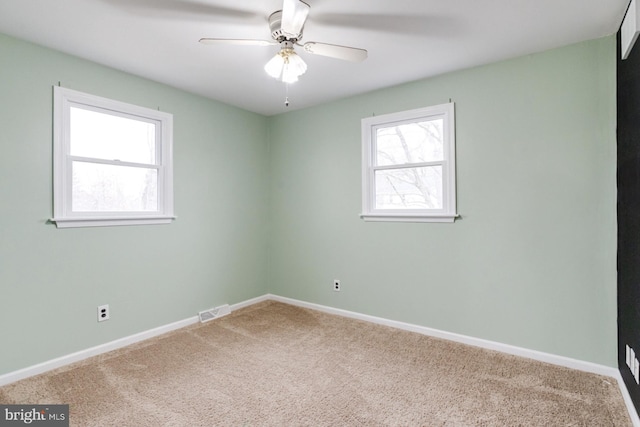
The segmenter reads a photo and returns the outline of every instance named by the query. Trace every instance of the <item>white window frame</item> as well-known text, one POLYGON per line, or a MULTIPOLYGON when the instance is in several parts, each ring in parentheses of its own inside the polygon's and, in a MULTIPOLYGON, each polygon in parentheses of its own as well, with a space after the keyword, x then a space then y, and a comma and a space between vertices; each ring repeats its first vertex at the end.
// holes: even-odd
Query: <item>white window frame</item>
MULTIPOLYGON (((53 196, 54 217, 49 220, 60 228, 130 225, 166 224, 175 219, 173 211, 173 155, 172 150, 173 116, 168 113, 96 96, 62 87, 54 86, 53 157, 53 196), (156 167, 158 174, 158 211, 152 212, 73 212, 72 207, 72 162, 74 158, 70 154, 70 110, 72 106, 93 110, 154 123, 156 127, 156 167)), ((101 160, 100 163, 122 165, 118 160, 101 160)))
POLYGON ((365 118, 361 120, 362 132, 362 212, 360 216, 366 221, 423 222, 453 222, 457 216, 456 207, 456 178, 455 155, 455 113, 454 102, 429 107, 365 118), (375 204, 375 172, 379 170, 398 169, 406 167, 432 166, 437 164, 442 166, 443 204, 442 209, 376 209, 375 204), (378 128, 390 127, 398 124, 437 119, 444 118, 444 159, 438 162, 418 163, 412 163, 404 165, 376 166, 376 137, 378 128))

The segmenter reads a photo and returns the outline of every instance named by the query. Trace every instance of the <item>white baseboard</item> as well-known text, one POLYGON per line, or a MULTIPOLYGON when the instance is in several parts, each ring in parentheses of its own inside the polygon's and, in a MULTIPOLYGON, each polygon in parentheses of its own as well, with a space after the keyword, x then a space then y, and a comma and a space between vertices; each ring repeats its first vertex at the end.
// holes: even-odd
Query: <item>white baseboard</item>
MULTIPOLYGON (((634 406, 625 384, 618 369, 593 363, 486 340, 448 332, 426 327, 382 318, 279 296, 271 294, 261 296, 235 304, 230 307, 232 312, 258 303, 270 300, 341 316, 356 319, 439 338, 522 357, 583 371, 611 377, 617 381, 634 427, 640 427, 640 420, 634 406)), ((5 385, 92 357, 142 341, 194 324, 198 322, 198 315, 186 319, 116 340, 9 373, 0 376, 0 386, 5 385)))
POLYGON ((634 427, 640 427, 640 420, 618 369, 602 365, 538 351, 487 340, 471 337, 426 327, 382 318, 321 305, 269 294, 269 299, 293 305, 360 320, 435 337, 491 350, 544 362, 573 369, 610 377, 616 380, 623 396, 626 406, 634 427))
POLYGON ((639 417, 624 381, 619 371, 617 371, 615 377, 618 383, 620 390, 622 394, 630 417, 634 427, 640 427, 640 417, 639 417))
POLYGON ((243 308, 262 302, 267 301, 270 299, 271 295, 269 294, 265 294, 265 295, 247 300, 233 305, 231 305, 231 310, 232 312, 239 309, 243 308))
POLYGON ((6 385, 16 381, 40 374, 76 362, 104 353, 114 350, 178 329, 194 324, 198 322, 198 316, 194 316, 189 318, 122 338, 103 344, 83 350, 9 373, 0 376, 0 386, 6 385))
POLYGON ((510 345, 426 327, 392 320, 325 306, 274 295, 270 295, 270 299, 289 304, 356 319, 435 337, 509 354, 528 358, 548 363, 597 374, 614 377, 618 369, 589 362, 569 358, 510 345))
MULTIPOLYGON (((5 374, 0 375, 0 386, 5 385, 55 369, 104 353, 114 350, 170 332, 196 323, 200 320, 197 315, 189 318, 122 338, 103 344, 83 350, 38 364, 5 374)), ((267 294, 262 296, 238 303, 230 306, 231 312, 269 299, 269 295, 267 294)))

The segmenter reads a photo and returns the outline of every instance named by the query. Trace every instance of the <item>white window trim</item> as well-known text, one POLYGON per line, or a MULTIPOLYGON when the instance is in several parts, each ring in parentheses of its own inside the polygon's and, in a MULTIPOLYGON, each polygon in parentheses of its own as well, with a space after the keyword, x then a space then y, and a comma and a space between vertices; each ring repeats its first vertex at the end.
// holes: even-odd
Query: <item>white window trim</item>
POLYGON ((126 225, 169 224, 176 218, 173 212, 173 152, 172 148, 173 116, 168 113, 96 96, 54 85, 53 151, 53 193, 54 217, 50 219, 58 228, 91 227, 126 225), (70 133, 70 108, 73 104, 110 110, 117 114, 134 115, 146 120, 150 120, 158 123, 159 136, 158 189, 158 212, 73 212, 71 208, 71 166, 69 137, 70 133))
POLYGON ((382 115, 362 119, 362 212, 360 217, 366 221, 411 222, 454 222, 458 215, 456 209, 456 182, 455 159, 455 113, 454 102, 402 112, 382 115), (443 208, 438 210, 416 209, 375 209, 375 195, 374 176, 376 168, 375 163, 375 142, 376 128, 382 125, 388 125, 398 122, 414 121, 434 117, 444 117, 445 128, 444 133, 445 145, 443 165, 443 208))

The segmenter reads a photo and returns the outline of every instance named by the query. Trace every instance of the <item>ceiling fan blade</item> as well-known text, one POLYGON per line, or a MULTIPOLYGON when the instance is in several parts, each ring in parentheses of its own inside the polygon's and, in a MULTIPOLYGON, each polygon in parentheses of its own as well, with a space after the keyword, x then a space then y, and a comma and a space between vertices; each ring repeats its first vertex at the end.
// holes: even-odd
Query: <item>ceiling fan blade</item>
POLYGON ((304 50, 309 53, 324 56, 355 62, 360 62, 366 59, 368 55, 367 50, 363 49, 323 43, 312 42, 308 42, 303 45, 304 50))
POLYGON ((165 18, 181 18, 196 19, 205 21, 234 19, 243 20, 254 19, 262 16, 254 11, 235 8, 211 5, 209 1, 197 0, 99 0, 130 12, 152 18, 158 17, 165 18))
POLYGON ((293 38, 298 38, 301 34, 309 13, 310 7, 309 5, 300 0, 284 0, 282 12, 281 30, 286 37, 293 38))
POLYGON ((426 16, 414 14, 372 14, 368 13, 348 14, 318 14, 314 15, 314 24, 320 24, 331 27, 347 27, 360 30, 420 36, 444 36, 449 37, 460 33, 463 29, 462 25, 459 19, 443 14, 430 14, 426 16))
POLYGON ((278 44, 275 42, 263 40, 245 39, 231 39, 209 38, 202 38, 198 41, 201 43, 211 45, 225 45, 248 46, 268 46, 278 44))

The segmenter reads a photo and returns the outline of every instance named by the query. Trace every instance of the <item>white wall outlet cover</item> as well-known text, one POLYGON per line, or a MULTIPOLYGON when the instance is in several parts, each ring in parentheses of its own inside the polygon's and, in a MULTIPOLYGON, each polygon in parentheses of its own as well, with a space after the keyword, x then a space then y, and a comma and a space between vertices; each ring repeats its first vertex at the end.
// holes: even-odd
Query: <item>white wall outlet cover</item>
POLYGON ((625 353, 625 361, 627 366, 629 367, 631 366, 630 361, 630 349, 629 345, 626 345, 625 347, 626 352, 625 353))
POLYGON ((106 305, 102 305, 97 307, 97 313, 98 319, 97 317, 98 322, 100 322, 105 321, 110 319, 110 313, 109 306, 107 303, 106 305))

